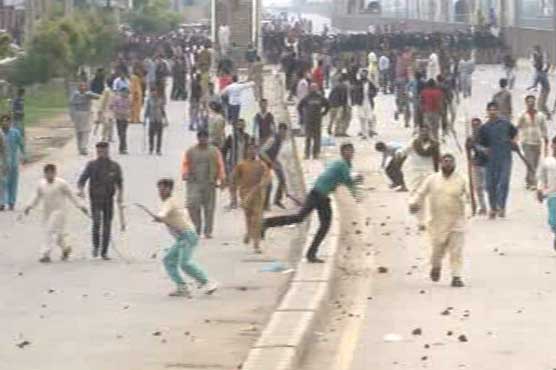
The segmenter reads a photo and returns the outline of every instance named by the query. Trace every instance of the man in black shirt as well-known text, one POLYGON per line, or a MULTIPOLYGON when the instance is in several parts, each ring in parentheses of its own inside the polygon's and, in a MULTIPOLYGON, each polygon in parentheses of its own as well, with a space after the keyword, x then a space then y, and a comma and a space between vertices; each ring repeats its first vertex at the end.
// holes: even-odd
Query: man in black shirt
POLYGON ((330 105, 327 99, 320 94, 318 86, 315 82, 310 85, 310 93, 301 100, 298 105, 298 111, 305 126, 306 133, 305 140, 305 159, 309 159, 312 153, 313 159, 318 159, 320 154, 321 138, 322 117, 328 113, 330 105))
POLYGON ((99 253, 99 247, 102 247, 101 251, 101 255, 104 260, 109 260, 108 253, 108 248, 111 237, 111 227, 113 215, 113 199, 117 190, 117 201, 120 207, 123 201, 123 185, 122 172, 119 164, 109 158, 109 146, 107 142, 100 142, 96 144, 97 155, 97 159, 89 162, 80 177, 78 182, 79 196, 84 197, 84 188, 87 182, 89 182, 89 193, 92 219, 93 221, 92 231, 93 251, 93 257, 98 257, 99 253), (102 223, 102 241, 100 237, 100 231, 102 223))

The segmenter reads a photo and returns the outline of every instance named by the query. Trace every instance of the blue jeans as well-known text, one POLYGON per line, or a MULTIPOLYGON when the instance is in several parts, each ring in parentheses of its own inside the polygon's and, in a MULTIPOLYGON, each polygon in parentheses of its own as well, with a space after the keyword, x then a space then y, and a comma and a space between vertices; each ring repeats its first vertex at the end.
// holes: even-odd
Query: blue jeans
POLYGON ((486 183, 489 201, 491 210, 496 210, 505 209, 509 191, 509 186, 511 173, 512 163, 511 157, 500 160, 490 160, 486 169, 486 183))
POLYGON ((183 272, 190 276, 200 283, 203 284, 207 283, 208 279, 206 274, 197 264, 192 261, 192 256, 195 249, 198 244, 198 236, 193 230, 185 232, 177 238, 175 244, 170 249, 164 258, 163 262, 166 270, 172 281, 178 285, 183 285, 185 282, 179 272, 177 267, 179 266, 183 272))
POLYGON ((10 206, 14 206, 16 202, 17 198, 18 187, 19 169, 17 164, 13 166, 11 165, 8 166, 5 183, 5 194, 3 194, 3 199, 0 199, 0 204, 6 204, 10 206))
POLYGON ((556 234, 556 195, 552 195, 547 198, 548 218, 548 223, 552 231, 552 232, 556 234))

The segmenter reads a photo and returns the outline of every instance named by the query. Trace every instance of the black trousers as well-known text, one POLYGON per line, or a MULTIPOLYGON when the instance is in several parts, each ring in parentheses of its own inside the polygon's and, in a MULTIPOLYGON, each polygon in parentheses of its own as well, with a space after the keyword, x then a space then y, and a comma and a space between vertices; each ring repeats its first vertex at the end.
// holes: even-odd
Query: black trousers
POLYGON ((127 138, 128 120, 124 119, 117 119, 116 122, 117 126, 117 130, 119 141, 119 150, 120 154, 127 151, 127 138))
POLYGON ((386 165, 385 171, 387 175, 392 182, 392 186, 405 186, 404 176, 402 170, 403 163, 405 162, 405 157, 401 158, 395 158, 391 159, 387 166, 386 165))
POLYGON ((152 153, 154 149, 155 143, 156 139, 156 152, 159 153, 161 152, 162 139, 163 125, 161 121, 151 121, 149 124, 149 152, 152 153))
POLYGON ((111 197, 108 199, 91 199, 91 211, 93 223, 92 228, 92 240, 95 254, 101 248, 101 256, 107 256, 109 246, 111 238, 111 227, 113 216, 113 200, 111 197), (101 236, 101 230, 102 232, 102 239, 101 236))
POLYGON ((264 219, 263 222, 264 227, 274 227, 300 223, 314 210, 317 210, 320 224, 317 232, 307 253, 307 258, 312 258, 316 257, 320 245, 324 239, 331 225, 332 214, 332 210, 329 197, 321 194, 313 189, 306 197, 304 204, 298 213, 294 215, 278 216, 264 219))
MULTIPOLYGON (((275 164, 273 170, 275 174, 278 181, 278 186, 274 198, 274 203, 281 202, 283 198, 283 195, 286 183, 285 174, 281 162, 275 160, 275 164)), ((267 191, 265 197, 265 208, 269 208, 270 202, 270 198, 273 186, 272 187, 272 181, 268 186, 267 191)))
POLYGON ((308 122, 305 122, 305 158, 307 159, 311 158, 311 153, 313 159, 318 159, 320 154, 321 146, 321 128, 322 122, 310 122, 308 119, 308 122))

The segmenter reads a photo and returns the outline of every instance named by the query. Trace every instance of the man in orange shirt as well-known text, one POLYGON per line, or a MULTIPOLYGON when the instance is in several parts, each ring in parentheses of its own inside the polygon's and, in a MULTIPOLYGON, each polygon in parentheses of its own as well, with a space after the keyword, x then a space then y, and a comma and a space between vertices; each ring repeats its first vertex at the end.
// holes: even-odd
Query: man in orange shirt
POLYGON ((262 253, 260 246, 262 218, 266 194, 266 189, 270 181, 270 172, 268 167, 263 160, 257 158, 257 154, 258 150, 256 144, 250 143, 247 149, 247 158, 239 163, 235 168, 233 174, 233 197, 236 198, 238 189, 241 202, 241 206, 245 211, 246 231, 243 243, 247 244, 252 240, 255 253, 262 253))
POLYGON ((186 184, 186 205, 191 219, 195 227, 197 234, 201 236, 201 231, 203 230, 205 238, 210 239, 212 235, 214 220, 214 212, 216 204, 216 188, 225 184, 225 171, 221 153, 219 149, 209 143, 209 135, 206 130, 202 130, 197 133, 198 144, 190 148, 184 155, 182 163, 182 177, 186 184))

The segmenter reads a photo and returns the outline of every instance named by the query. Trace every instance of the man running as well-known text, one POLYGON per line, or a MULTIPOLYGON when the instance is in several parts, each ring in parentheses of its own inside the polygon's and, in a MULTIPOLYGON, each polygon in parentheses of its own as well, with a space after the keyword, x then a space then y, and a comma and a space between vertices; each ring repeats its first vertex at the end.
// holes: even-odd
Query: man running
POLYGON ((67 182, 61 178, 57 177, 57 167, 53 164, 46 164, 43 169, 44 177, 39 183, 34 196, 24 211, 26 215, 42 201, 43 207, 43 221, 45 228, 45 242, 39 262, 43 263, 47 263, 51 262, 50 254, 53 246, 57 246, 61 248, 62 254, 61 261, 66 261, 69 257, 71 253, 71 247, 65 243, 65 229, 67 213, 66 206, 66 198, 73 204, 84 213, 88 214, 87 208, 79 203, 79 202, 73 194, 67 182))
POLYGON ((447 251, 450 255, 452 275, 451 287, 464 287, 461 277, 462 263, 462 254, 464 242, 466 181, 459 174, 455 173, 455 157, 450 154, 444 154, 441 158, 440 171, 429 176, 410 200, 410 212, 415 214, 426 200, 429 205, 429 219, 428 228, 432 249, 430 278, 434 282, 440 281, 442 261, 447 251))
POLYGON ((157 215, 153 215, 154 221, 166 225, 170 233, 176 240, 174 244, 169 250, 164 258, 164 266, 168 274, 177 287, 176 291, 169 293, 170 296, 191 298, 191 295, 184 280, 178 270, 178 266, 188 275, 196 280, 208 295, 214 293, 218 287, 217 283, 210 281, 205 273, 197 264, 192 261, 192 256, 198 244, 199 239, 193 228, 187 222, 182 208, 178 206, 178 202, 172 197, 174 182, 172 179, 160 179, 157 184, 159 195, 162 202, 160 211, 157 215))
POLYGON ((263 220, 262 235, 264 235, 267 228, 275 227, 300 223, 315 209, 318 213, 320 226, 315 236, 307 253, 306 257, 309 263, 323 263, 324 261, 317 257, 318 249, 321 243, 324 239, 330 227, 332 216, 329 194, 334 191, 340 185, 346 185, 355 198, 355 184, 362 182, 363 179, 361 175, 356 176, 355 178, 351 176, 351 169, 354 152, 353 144, 347 142, 341 146, 340 151, 342 158, 334 162, 318 177, 314 186, 307 196, 301 209, 297 214, 267 218, 263 220))

